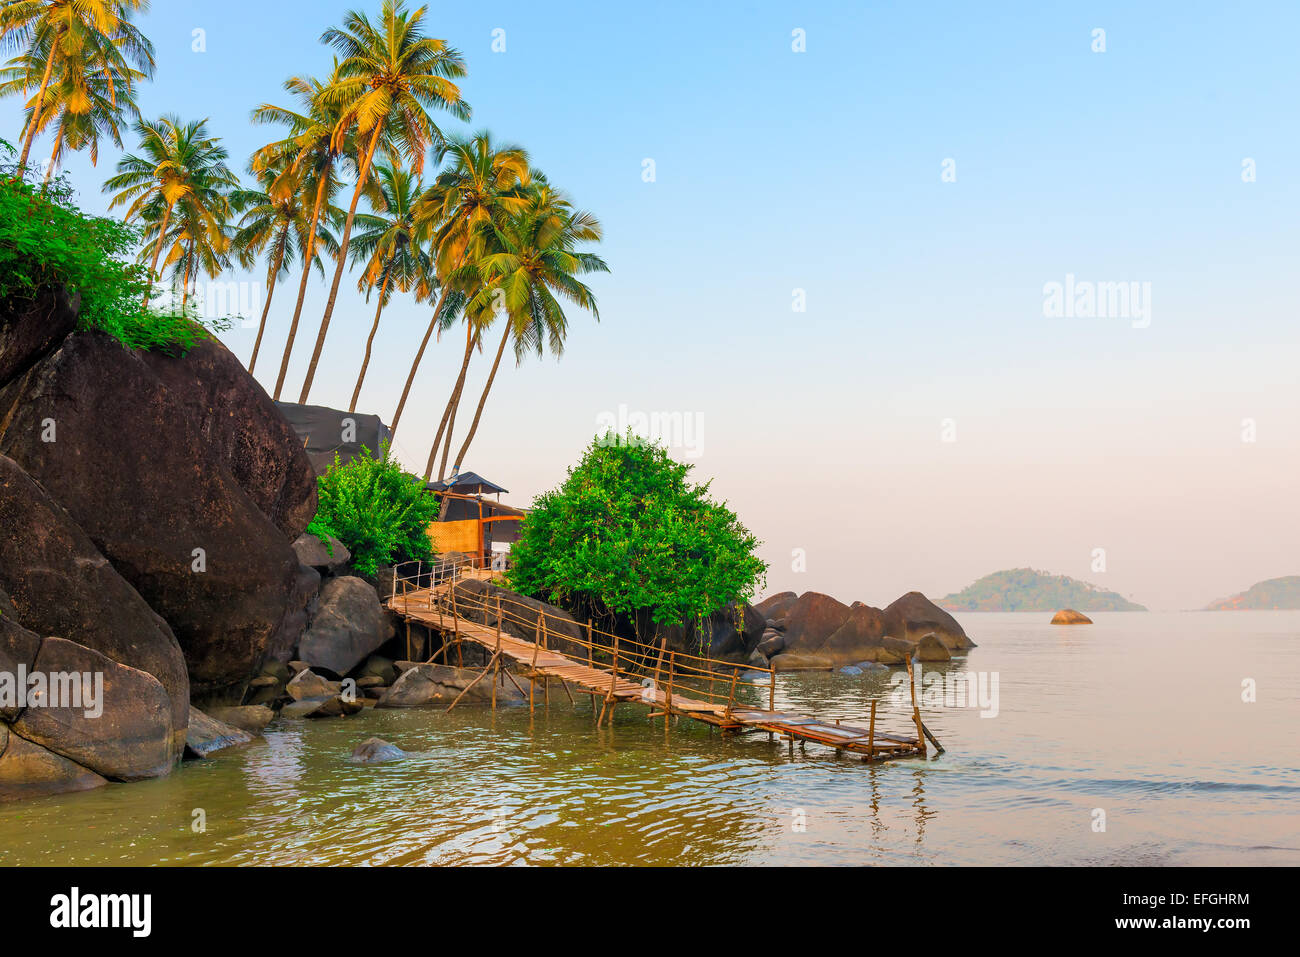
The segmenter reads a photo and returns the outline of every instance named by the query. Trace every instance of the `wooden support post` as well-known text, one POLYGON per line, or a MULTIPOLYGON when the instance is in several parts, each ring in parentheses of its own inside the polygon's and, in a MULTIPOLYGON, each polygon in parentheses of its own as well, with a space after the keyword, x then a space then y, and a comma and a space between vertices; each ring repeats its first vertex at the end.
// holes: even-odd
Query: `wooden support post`
POLYGON ((922 756, 927 751, 924 731, 918 708, 916 696, 915 677, 911 654, 908 654, 906 661, 910 686, 913 715, 917 732, 917 743, 922 756))
MULTIPOLYGON (((549 640, 548 631, 545 619, 545 612, 539 613, 539 619, 541 623, 542 637, 542 645, 543 649, 548 649, 549 640)), ((544 700, 546 709, 549 713, 549 685, 550 675, 544 676, 544 700)))
MULTIPOLYGON (((589 667, 594 669, 593 623, 589 616, 586 624, 589 667)), ((591 692, 591 698, 593 717, 596 717, 597 713, 596 709, 597 693, 591 692)), ((597 725, 599 728, 599 719, 597 719, 597 725)))
POLYGON ((539 642, 541 623, 540 614, 539 616, 531 663, 531 667, 529 695, 530 715, 534 713, 534 704, 536 665, 539 646, 539 642))
POLYGON ((770 674, 769 693, 769 711, 775 713, 775 667, 769 669, 770 674))
POLYGON ((733 669, 733 675, 730 687, 727 707, 726 712, 726 717, 730 720, 735 690, 739 673, 739 669, 733 669))
POLYGON ((872 760, 874 756, 874 730, 876 721, 877 707, 877 700, 873 698, 871 703, 868 742, 868 761, 872 760))
POLYGON ((497 660, 495 655, 493 661, 490 661, 481 673, 463 690, 446 710, 449 713, 459 702, 480 680, 487 675, 493 664, 497 660))
POLYGON ((665 730, 668 730, 672 707, 672 694, 674 678, 675 662, 675 651, 669 653, 668 670, 668 680, 665 700, 664 715, 664 720, 665 730))

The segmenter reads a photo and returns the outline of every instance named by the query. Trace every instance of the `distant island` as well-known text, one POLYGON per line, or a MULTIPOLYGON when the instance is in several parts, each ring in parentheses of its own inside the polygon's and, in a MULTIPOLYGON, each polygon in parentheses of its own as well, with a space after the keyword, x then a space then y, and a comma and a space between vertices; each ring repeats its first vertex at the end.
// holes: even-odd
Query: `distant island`
POLYGON ((1207 610, 1221 610, 1300 609, 1300 576, 1285 576, 1256 583, 1246 591, 1226 599, 1219 600, 1209 605, 1207 610))
POLYGON ((1132 602, 1115 592, 1107 591, 1087 582, 1028 568, 1021 568, 995 572, 980 579, 961 591, 940 599, 937 604, 949 611, 976 612, 1049 612, 1069 607, 1081 611, 1147 611, 1145 607, 1132 602))

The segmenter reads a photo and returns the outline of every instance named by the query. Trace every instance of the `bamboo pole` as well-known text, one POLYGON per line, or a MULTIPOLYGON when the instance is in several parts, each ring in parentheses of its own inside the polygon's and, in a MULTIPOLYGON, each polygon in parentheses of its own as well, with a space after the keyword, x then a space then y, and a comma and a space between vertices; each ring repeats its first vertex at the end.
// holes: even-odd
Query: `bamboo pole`
POLYGON ((675 651, 669 653, 668 668, 668 679, 664 711, 664 722, 665 730, 668 731, 672 707, 672 693, 674 677, 675 651))
MULTIPOLYGON (((498 656, 494 656, 493 661, 490 661, 481 673, 463 690, 446 710, 449 713, 456 705, 482 678, 486 676, 489 670, 498 656)), ((493 696, 495 700, 495 691, 493 696)))
POLYGON ((877 700, 873 698, 871 703, 868 742, 868 762, 874 758, 874 732, 876 720, 877 708, 877 700))
POLYGON ((927 751, 924 731, 917 704, 914 671, 911 654, 908 654, 906 661, 909 678, 913 716, 916 726, 918 748, 923 756, 927 751))

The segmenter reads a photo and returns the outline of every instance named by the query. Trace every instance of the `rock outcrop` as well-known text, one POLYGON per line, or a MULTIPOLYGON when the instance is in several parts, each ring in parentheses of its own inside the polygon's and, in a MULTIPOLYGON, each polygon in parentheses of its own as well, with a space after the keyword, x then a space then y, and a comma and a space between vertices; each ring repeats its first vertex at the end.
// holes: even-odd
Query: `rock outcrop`
POLYGON ((769 617, 756 650, 769 658, 776 670, 823 670, 838 666, 861 666, 865 663, 901 666, 909 656, 921 655, 923 661, 947 661, 952 654, 975 646, 955 619, 916 591, 904 595, 883 610, 858 602, 850 606, 822 593, 806 592, 797 596, 789 592, 774 595, 755 606, 755 611, 766 611, 769 617))
POLYGON ((0 388, 0 450, 45 488, 115 568, 168 623, 182 648, 195 698, 238 697, 292 613, 290 602, 300 566, 291 545, 316 507, 309 462, 263 390, 219 343, 205 343, 183 358, 133 352, 102 333, 77 332, 65 339, 58 349, 0 388))
MULTIPOLYGON (((489 677, 476 681, 482 672, 472 669, 434 664, 420 664, 406 670, 376 703, 377 708, 407 708, 451 705, 461 693, 469 689, 463 700, 482 702, 492 700, 493 679, 489 677)), ((527 701, 527 696, 503 673, 496 679, 496 701, 498 705, 521 705, 527 701)), ((517 676, 515 680, 526 692, 528 680, 517 676)))
POLYGON ((0 796, 23 796, 167 774, 182 754, 190 727, 190 698, 238 705, 251 679, 273 650, 287 657, 306 624, 321 576, 300 563, 291 545, 316 512, 315 474, 293 431, 260 386, 219 342, 203 342, 184 356, 131 351, 103 333, 76 331, 78 302, 49 290, 27 303, 0 303, 0 670, 94 676, 102 682, 102 715, 90 719, 83 708, 34 706, 30 695, 0 710, 0 796))
POLYGON ((1063 609, 1056 612, 1051 621, 1051 624, 1058 625, 1087 624, 1093 624, 1092 620, 1085 615, 1073 609, 1063 609))

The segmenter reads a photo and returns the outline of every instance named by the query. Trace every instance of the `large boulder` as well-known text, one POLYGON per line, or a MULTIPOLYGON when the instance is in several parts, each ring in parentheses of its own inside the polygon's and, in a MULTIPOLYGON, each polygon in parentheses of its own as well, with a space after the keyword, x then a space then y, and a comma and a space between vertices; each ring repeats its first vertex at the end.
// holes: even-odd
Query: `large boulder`
POLYGON ((344 576, 329 579, 321 590, 317 610, 310 627, 299 642, 297 658, 309 666, 321 668, 342 676, 349 673, 392 636, 390 619, 384 614, 376 589, 358 577, 344 576))
POLYGON ((21 799, 49 794, 88 790, 108 784, 105 778, 74 762, 27 740, 0 724, 0 801, 21 799))
POLYGON ((755 604, 754 608, 766 619, 770 620, 782 617, 784 611, 799 597, 794 591, 785 591, 770 596, 755 604))
POLYGON ((951 651, 962 651, 975 647, 975 643, 968 638, 961 626, 950 614, 933 603, 921 593, 913 591, 900 597, 884 609, 885 635, 917 642, 927 634, 933 634, 951 651))
POLYGON ((29 704, 11 724, 13 732, 109 779, 131 780, 167 775, 173 762, 171 708, 168 694, 156 677, 118 663, 97 652, 71 641, 49 636, 42 641, 31 672, 45 681, 46 690, 29 690, 29 704))
MULTIPOLYGON (((39 636, 55 635, 97 652, 117 663, 153 675, 167 694, 172 758, 178 760, 184 747, 189 701, 189 683, 182 651, 167 623, 153 611, 136 590, 114 569, 83 531, 42 487, 6 456, 0 455, 0 588, 7 596, 0 612, 11 623, 39 636)), ((10 627, 0 634, 0 665, 4 656, 4 642, 19 642, 8 654, 31 657, 25 662, 30 668, 35 656, 31 639, 20 640, 10 627)))
POLYGON ((850 607, 825 594, 810 591, 804 593, 785 607, 783 616, 785 623, 785 653, 815 654, 827 641, 849 619, 850 607))
POLYGON ((114 567, 169 624, 184 654, 194 699, 237 699, 271 647, 292 642, 283 632, 301 627, 302 617, 292 607, 300 566, 290 545, 316 509, 314 480, 304 451, 263 390, 218 343, 207 343, 183 357, 132 352, 101 332, 78 332, 66 338, 58 349, 0 388, 0 449, 46 489, 114 567), (47 442, 45 425, 52 419, 56 440, 47 442))
POLYGON ((346 566, 351 559, 351 553, 338 539, 330 536, 328 544, 317 535, 312 533, 304 533, 294 540, 292 546, 301 564, 313 568, 322 576, 326 575, 346 566))
POLYGON ((202 445, 228 469, 231 475, 256 506, 291 542, 299 536, 315 516, 317 508, 317 476, 296 432, 254 378, 247 373, 239 359, 216 340, 202 342, 179 360, 159 352, 142 353, 142 358, 174 400, 173 414, 183 418, 196 430, 202 445))

